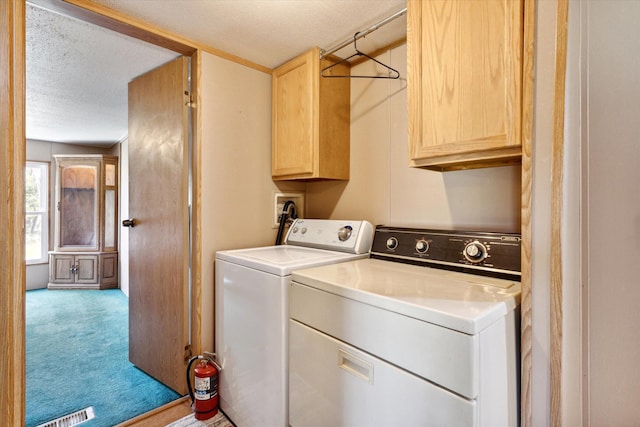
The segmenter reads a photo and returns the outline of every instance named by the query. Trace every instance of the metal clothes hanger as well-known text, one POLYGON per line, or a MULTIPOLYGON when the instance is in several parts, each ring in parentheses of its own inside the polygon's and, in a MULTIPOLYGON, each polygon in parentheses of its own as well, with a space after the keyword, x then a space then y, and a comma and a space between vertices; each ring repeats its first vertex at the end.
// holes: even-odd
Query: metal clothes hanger
POLYGON ((326 67, 321 70, 321 76, 327 78, 367 78, 390 79, 397 79, 400 77, 400 73, 393 68, 358 50, 356 40, 359 32, 354 34, 353 43, 356 53, 336 63, 326 67), (345 74, 341 75, 335 74, 325 74, 326 71, 336 66, 344 63, 348 63, 350 59, 357 56, 360 57, 364 57, 371 60, 384 67, 389 71, 389 75, 385 76, 361 75, 357 75, 345 74))

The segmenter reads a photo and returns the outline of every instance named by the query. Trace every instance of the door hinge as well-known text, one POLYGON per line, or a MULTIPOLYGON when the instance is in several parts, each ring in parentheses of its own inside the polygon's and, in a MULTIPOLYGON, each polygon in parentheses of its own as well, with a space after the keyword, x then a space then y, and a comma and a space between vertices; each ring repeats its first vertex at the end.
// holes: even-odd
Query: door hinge
POLYGON ((190 92, 186 91, 184 92, 186 99, 185 105, 191 108, 195 108, 196 105, 194 99, 193 95, 190 92))
POLYGON ((193 356, 192 349, 191 345, 186 345, 184 348, 185 353, 184 354, 184 362, 187 363, 193 356))

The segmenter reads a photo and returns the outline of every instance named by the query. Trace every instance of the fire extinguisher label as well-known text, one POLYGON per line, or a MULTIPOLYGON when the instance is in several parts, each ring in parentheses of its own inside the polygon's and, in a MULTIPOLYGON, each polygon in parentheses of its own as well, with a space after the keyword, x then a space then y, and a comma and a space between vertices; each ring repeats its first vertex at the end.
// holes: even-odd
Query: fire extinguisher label
POLYGON ((195 400, 209 400, 217 395, 217 375, 213 377, 194 377, 195 400))

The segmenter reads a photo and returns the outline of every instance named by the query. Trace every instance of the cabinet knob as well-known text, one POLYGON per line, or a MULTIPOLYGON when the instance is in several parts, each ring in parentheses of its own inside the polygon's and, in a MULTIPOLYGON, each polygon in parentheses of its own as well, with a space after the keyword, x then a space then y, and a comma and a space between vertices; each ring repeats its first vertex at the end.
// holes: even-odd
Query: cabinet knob
POLYGON ((133 218, 129 218, 131 219, 126 219, 122 221, 122 225, 126 227, 131 227, 132 229, 135 225, 135 219, 133 218))

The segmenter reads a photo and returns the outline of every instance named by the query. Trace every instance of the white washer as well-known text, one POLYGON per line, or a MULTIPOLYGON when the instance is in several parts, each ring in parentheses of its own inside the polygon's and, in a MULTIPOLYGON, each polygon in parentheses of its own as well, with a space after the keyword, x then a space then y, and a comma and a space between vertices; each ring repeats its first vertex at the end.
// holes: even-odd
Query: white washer
POLYGON ((292 270, 344 262, 368 257, 373 235, 373 226, 365 221, 347 221, 298 219, 291 225, 284 245, 224 251, 216 253, 215 292, 215 332, 216 352, 222 367, 219 388, 220 407, 238 427, 266 426, 271 427, 288 426, 288 296, 292 270))
POLYGON ((297 427, 346 426, 352 427, 397 426, 516 426, 519 421, 519 284, 520 237, 513 234, 465 233, 386 228, 378 227, 370 259, 299 270, 293 273, 290 296, 290 426, 297 427), (476 273, 497 275, 501 278, 483 276, 476 273))

